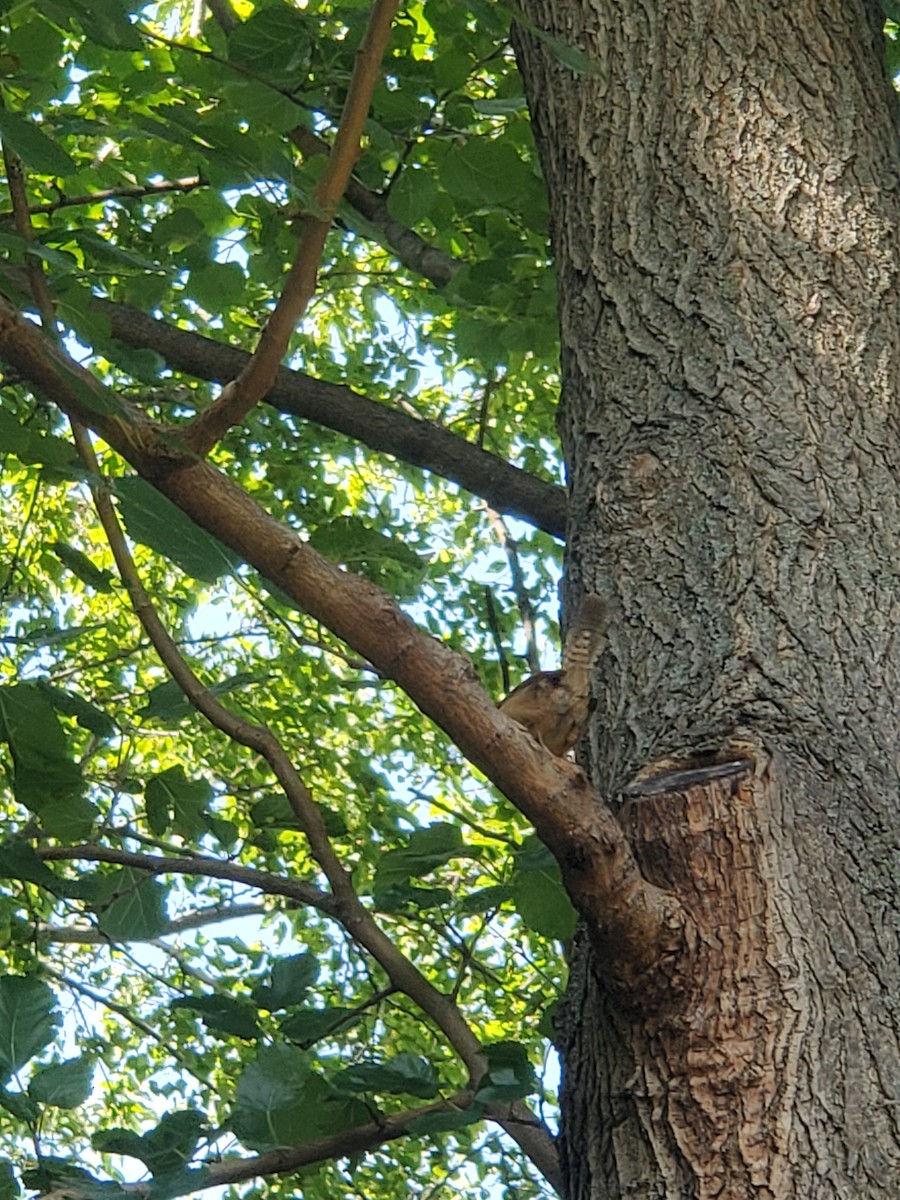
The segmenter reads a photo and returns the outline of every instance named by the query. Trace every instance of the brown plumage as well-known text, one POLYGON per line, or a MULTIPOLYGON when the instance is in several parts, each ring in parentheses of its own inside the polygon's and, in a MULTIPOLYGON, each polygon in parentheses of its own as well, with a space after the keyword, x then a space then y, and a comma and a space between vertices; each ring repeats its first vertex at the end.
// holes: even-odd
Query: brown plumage
POLYGON ((539 672, 516 687, 499 705, 500 710, 521 724, 553 754, 564 757, 584 733, 590 713, 590 689, 591 673, 605 642, 605 631, 608 620, 606 607, 597 596, 589 594, 582 599, 566 638, 561 670, 539 672))

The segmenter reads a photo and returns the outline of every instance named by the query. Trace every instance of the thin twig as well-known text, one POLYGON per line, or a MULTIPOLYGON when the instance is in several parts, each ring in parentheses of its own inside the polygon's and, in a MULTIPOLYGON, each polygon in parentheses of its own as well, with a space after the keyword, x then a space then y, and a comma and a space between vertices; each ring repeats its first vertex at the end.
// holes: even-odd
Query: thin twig
POLYGON ((255 889, 266 895, 280 895, 301 904, 310 906, 330 917, 335 917, 336 902, 330 894, 303 880, 285 878, 285 876, 199 855, 176 857, 144 854, 91 843, 83 843, 70 846, 36 847, 36 854, 45 861, 84 861, 105 862, 128 867, 155 875, 176 874, 227 880, 255 889))
POLYGON ((486 382, 482 394, 479 409, 478 431, 476 443, 482 450, 484 447, 488 421, 490 401, 494 393, 503 380, 503 375, 490 375, 486 382))
MULTIPOLYGON (((260 916, 266 913, 266 907, 257 903, 210 906, 171 920, 152 938, 129 937, 129 942, 145 940, 161 945, 159 939, 182 932, 205 927, 210 924, 253 916, 260 916)), ((76 922, 65 926, 57 926, 41 922, 35 926, 34 933, 39 940, 57 944, 114 944, 114 940, 94 925, 86 925, 76 922)))
MULTIPOLYGON (((187 193, 206 184, 201 175, 180 179, 163 181, 141 185, 125 185, 70 197, 61 191, 57 200, 38 204, 27 205, 29 215, 52 214, 64 208, 87 206, 113 199, 124 198, 144 198, 171 193, 187 193)), ((15 214, 8 212, 0 212, 0 223, 15 214)))
POLYGON ((507 694, 511 689, 511 680, 508 660, 502 635, 499 625, 497 606, 491 587, 486 585, 483 589, 487 613, 487 621, 497 654, 497 659, 501 672, 503 693, 507 694))
POLYGON ((335 211, 349 181, 359 152, 365 123, 399 0, 375 0, 366 31, 357 52, 345 106, 325 170, 316 187, 312 211, 303 216, 298 247, 281 295, 267 323, 254 354, 241 374, 224 388, 218 400, 197 418, 186 434, 186 442, 199 454, 204 456, 229 428, 240 423, 272 386, 290 338, 315 291, 318 268, 335 211))
POLYGON ((526 642, 526 657, 531 675, 540 671, 540 660, 537 649, 533 608, 518 553, 518 547, 501 513, 486 505, 486 512, 509 564, 512 587, 521 616, 526 642))
MULTIPOLYGON (((23 165, 20 158, 7 144, 3 145, 3 156, 16 231, 25 242, 31 244, 35 238, 29 210, 23 165)), ((26 257, 26 267, 29 277, 32 293, 40 314, 42 324, 49 336, 55 336, 56 328, 53 298, 45 278, 41 259, 29 253, 26 257)))

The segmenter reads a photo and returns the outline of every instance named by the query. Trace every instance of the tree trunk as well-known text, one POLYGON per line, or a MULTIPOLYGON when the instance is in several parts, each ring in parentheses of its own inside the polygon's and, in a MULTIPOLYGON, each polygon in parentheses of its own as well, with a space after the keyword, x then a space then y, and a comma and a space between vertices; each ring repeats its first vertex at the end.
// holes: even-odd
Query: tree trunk
POLYGON ((588 945, 577 953, 562 1027, 564 1148, 571 1197, 857 1200, 900 1195, 900 977, 896 914, 900 907, 897 580, 900 558, 898 163, 894 100, 883 70, 879 11, 852 0, 642 3, 636 0, 525 0, 517 46, 551 199, 561 307, 563 390, 560 424, 570 471, 569 581, 603 596, 617 614, 602 665, 590 763, 601 794, 616 798, 640 770, 653 774, 665 762, 749 753, 754 772, 665 791, 648 786, 616 804, 644 875, 677 894, 695 924, 691 963, 665 963, 643 993, 614 994, 588 945), (558 43, 584 51, 591 68, 574 74, 558 43))

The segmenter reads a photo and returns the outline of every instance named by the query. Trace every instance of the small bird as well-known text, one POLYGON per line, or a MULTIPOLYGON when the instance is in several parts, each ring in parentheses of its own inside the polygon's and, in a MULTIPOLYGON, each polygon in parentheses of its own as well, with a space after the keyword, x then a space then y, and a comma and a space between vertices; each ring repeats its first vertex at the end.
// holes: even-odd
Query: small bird
POLYGON ((564 646, 561 670, 538 672, 519 685, 498 704, 499 709, 520 724, 552 753, 562 757, 576 744, 586 729, 590 711, 590 684, 592 670, 605 644, 605 632, 608 622, 608 607, 595 595, 589 594, 583 597, 568 632, 564 646))

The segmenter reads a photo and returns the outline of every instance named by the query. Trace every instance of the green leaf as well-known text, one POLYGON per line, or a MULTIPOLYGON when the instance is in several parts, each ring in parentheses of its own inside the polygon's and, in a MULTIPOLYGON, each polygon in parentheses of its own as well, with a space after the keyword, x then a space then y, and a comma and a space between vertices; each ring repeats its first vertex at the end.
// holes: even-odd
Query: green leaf
POLYGON ((0 1106, 20 1122, 27 1124, 34 1124, 40 1117, 40 1109, 27 1094, 19 1092, 11 1093, 0 1087, 0 1106))
MULTIPOLYGON (((173 680, 169 680, 149 691, 147 703, 139 710, 144 719, 173 724, 183 720, 193 714, 195 710, 179 685, 173 680)), ((257 682, 257 676, 247 673, 240 673, 221 680, 209 687, 210 694, 217 698, 241 689, 252 683, 257 682)))
POLYGON ((262 1035, 257 1019, 256 1009, 249 1004, 229 996, 217 995, 201 995, 178 998, 169 1005, 172 1010, 183 1009, 197 1014, 207 1029, 214 1033, 238 1037, 244 1040, 251 1041, 262 1035))
POLYGON ((113 737, 116 731, 116 726, 106 713, 73 691, 52 685, 46 679, 36 680, 36 685, 47 698, 54 709, 61 714, 75 718, 78 725, 105 740, 113 737))
POLYGON ((259 829, 297 829, 297 818, 292 807, 284 794, 279 792, 274 792, 266 796, 253 805, 251 811, 251 819, 254 826, 259 829))
POLYGON ((167 1113, 155 1128, 142 1136, 126 1129, 111 1129, 99 1132, 93 1139, 94 1148, 103 1153, 119 1154, 139 1159, 155 1177, 165 1177, 185 1166, 193 1157, 201 1137, 207 1128, 204 1114, 192 1108, 167 1113))
POLYGON ((46 983, 32 976, 5 975, 0 978, 0 1082, 4 1082, 52 1041, 59 1018, 55 1005, 55 997, 46 983))
POLYGON ((529 183, 529 173, 512 144, 506 140, 473 138, 461 145, 454 146, 439 164, 440 181, 457 202, 460 211, 467 212, 486 206, 509 206, 529 183))
POLYGON ((289 1015, 280 1022, 279 1029, 284 1036, 305 1046, 309 1046, 331 1034, 337 1033, 363 1017, 359 1010, 346 1007, 334 1006, 328 1008, 304 1009, 289 1015))
POLYGON ((437 867, 466 852, 463 846, 461 832, 457 826, 447 823, 437 823, 411 834, 406 846, 386 852, 378 862, 373 889, 376 893, 386 892, 397 885, 405 884, 410 878, 425 876, 437 867))
POLYGON ((72 467, 78 463, 78 457, 73 446, 63 439, 33 431, 20 424, 11 413, 0 408, 0 443, 6 452, 13 453, 23 463, 29 465, 40 464, 61 469, 72 467))
POLYGON ((480 1105, 474 1104, 464 1109, 459 1109, 448 1106, 446 1110, 432 1112, 413 1119, 409 1124, 408 1128, 411 1135, 418 1137, 432 1136, 437 1134, 459 1130, 483 1118, 484 1110, 480 1105))
POLYGON ((431 1099, 438 1093, 439 1083, 435 1069, 427 1060, 413 1054, 404 1053, 382 1060, 374 1060, 358 1063, 338 1073, 334 1079, 335 1084, 342 1089, 358 1093, 407 1094, 423 1099, 431 1099))
POLYGON ((0 1200, 18 1200, 21 1194, 21 1190, 16 1179, 11 1162, 5 1158, 0 1158, 0 1200))
POLYGON ((94 809, 82 796, 84 784, 80 767, 70 756, 67 740, 54 710, 40 686, 35 683, 23 683, 0 688, 0 739, 8 744, 13 762, 13 784, 17 800, 37 815, 48 833, 63 839, 81 840, 89 834, 93 824, 94 809))
POLYGON ((257 9, 249 19, 239 23, 228 36, 228 50, 230 59, 252 69, 255 75, 273 82, 298 85, 305 79, 310 59, 310 43, 307 20, 300 10, 285 4, 278 4, 270 7, 257 9))
POLYGON ((38 73, 51 71, 58 63, 63 52, 63 39, 59 31, 36 14, 32 14, 26 21, 12 29, 5 41, 5 50, 18 59, 20 70, 24 73, 38 73))
POLYGON ((255 1150, 300 1145, 319 1137, 351 1128, 370 1119, 369 1111, 363 1104, 340 1094, 322 1077, 310 1069, 308 1056, 297 1048, 287 1045, 278 1045, 262 1050, 244 1071, 238 1083, 234 1110, 230 1124, 236 1135, 248 1148, 255 1150))
POLYGON ((438 195, 437 182, 432 172, 421 168, 407 167, 391 189, 388 199, 388 207, 391 214, 395 219, 412 228, 432 213, 438 195))
POLYGON ((55 874, 41 859, 29 844, 19 841, 8 841, 0 846, 0 878, 27 881, 45 889, 52 894, 61 896, 72 895, 81 890, 76 882, 63 879, 55 874))
POLYGON ((128 535, 174 562, 189 575, 204 582, 213 583, 224 575, 232 573, 238 562, 237 557, 216 539, 193 523, 180 509, 140 477, 123 477, 116 481, 115 491, 128 535))
POLYGON ((74 16, 87 36, 96 43, 109 49, 140 50, 143 44, 137 29, 127 19, 126 8, 122 0, 64 0, 58 7, 74 16))
POLYGON ((174 766, 149 779, 145 787, 148 822, 153 833, 161 837, 172 827, 177 834, 187 839, 201 834, 208 829, 208 807, 214 795, 212 788, 206 780, 189 780, 181 766, 174 766))
POLYGON ((214 1182, 210 1168, 204 1164, 197 1166, 188 1166, 154 1177, 147 1191, 147 1200, 173 1200, 177 1197, 188 1196, 202 1192, 213 1186, 214 1182))
POLYGON ((77 1057, 41 1069, 33 1075, 28 1087, 29 1096, 37 1102, 67 1109, 79 1107, 90 1095, 93 1065, 88 1057, 77 1057))
POLYGON ((73 572, 80 580, 100 593, 109 593, 113 591, 112 583, 115 578, 114 574, 107 569, 98 567, 81 551, 60 541, 51 544, 50 548, 59 560, 73 572))
POLYGON ((56 176, 67 176, 75 173, 77 168, 71 157, 34 122, 7 109, 0 109, 0 139, 19 156, 26 165, 39 173, 56 176))
POLYGON ((320 525, 310 533, 309 543, 323 555, 356 571, 403 598, 413 596, 427 574, 428 561, 417 554, 399 538, 375 529, 357 517, 341 517, 327 524, 320 525))
POLYGON ((319 965, 314 955, 307 952, 276 960, 271 968, 271 985, 258 985, 251 993, 254 1003, 273 1012, 302 1003, 308 990, 315 982, 319 973, 319 965))
POLYGON ((534 1072, 525 1049, 521 1044, 506 1041, 484 1046, 483 1052, 488 1061, 488 1068, 481 1080, 476 1095, 476 1101, 484 1105, 524 1098, 533 1092, 536 1087, 534 1072))
POLYGON ((577 914, 564 888, 558 864, 550 853, 536 837, 531 837, 516 857, 516 870, 512 884, 512 897, 519 915, 528 927, 546 937, 565 941, 573 936, 577 923, 577 914))
POLYGON ((150 940, 160 935, 167 926, 165 911, 166 890, 158 880, 148 877, 146 873, 128 868, 122 868, 101 879, 105 903, 97 903, 99 928, 111 941, 150 940))
POLYGON ((379 912, 395 914, 406 912, 424 911, 449 905, 453 899, 453 893, 447 888, 431 888, 417 887, 407 884, 395 884, 381 891, 376 880, 373 899, 379 912))
POLYGON ((513 889, 510 885, 500 884, 482 888, 463 896, 456 906, 456 911, 467 914, 478 914, 488 912, 500 908, 504 903, 513 897, 513 889))
POLYGON ((25 1186, 44 1195, 60 1193, 90 1200, 124 1200, 133 1194, 113 1182, 102 1182, 71 1160, 52 1156, 42 1155, 38 1166, 22 1172, 22 1181, 25 1186))

